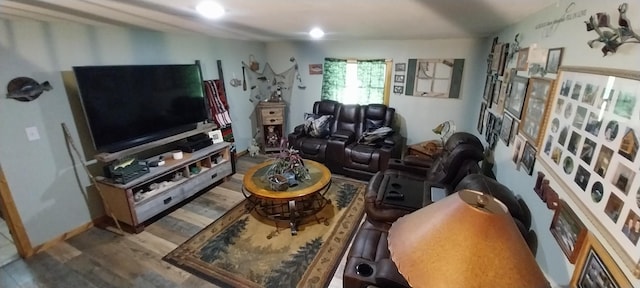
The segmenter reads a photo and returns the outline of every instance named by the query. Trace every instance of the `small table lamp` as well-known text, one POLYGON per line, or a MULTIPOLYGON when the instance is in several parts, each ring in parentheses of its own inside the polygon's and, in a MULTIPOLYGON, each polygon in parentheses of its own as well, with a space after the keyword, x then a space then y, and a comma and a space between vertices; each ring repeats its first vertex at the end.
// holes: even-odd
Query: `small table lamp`
POLYGON ((388 241, 391 258, 407 281, 413 287, 550 287, 505 205, 495 198, 473 190, 462 190, 441 200, 402 217, 392 224, 388 236, 388 241))

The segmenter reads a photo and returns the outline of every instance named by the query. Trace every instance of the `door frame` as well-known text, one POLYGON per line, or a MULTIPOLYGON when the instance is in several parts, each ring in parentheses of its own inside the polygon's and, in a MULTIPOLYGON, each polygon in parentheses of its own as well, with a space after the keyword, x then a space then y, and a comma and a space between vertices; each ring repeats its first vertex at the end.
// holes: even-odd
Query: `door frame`
POLYGON ((33 249, 17 209, 3 171, 0 164, 0 210, 5 219, 19 255, 24 258, 29 257, 33 255, 33 249))

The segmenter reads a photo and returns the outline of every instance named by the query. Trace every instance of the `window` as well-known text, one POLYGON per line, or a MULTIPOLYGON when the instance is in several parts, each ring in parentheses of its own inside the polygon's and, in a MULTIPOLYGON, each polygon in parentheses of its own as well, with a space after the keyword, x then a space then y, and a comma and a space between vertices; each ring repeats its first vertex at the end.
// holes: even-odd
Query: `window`
POLYGON ((321 99, 326 100, 334 100, 346 104, 372 104, 376 103, 388 105, 391 70, 391 61, 382 59, 378 60, 349 60, 329 58, 325 58, 323 80, 322 86, 321 99))

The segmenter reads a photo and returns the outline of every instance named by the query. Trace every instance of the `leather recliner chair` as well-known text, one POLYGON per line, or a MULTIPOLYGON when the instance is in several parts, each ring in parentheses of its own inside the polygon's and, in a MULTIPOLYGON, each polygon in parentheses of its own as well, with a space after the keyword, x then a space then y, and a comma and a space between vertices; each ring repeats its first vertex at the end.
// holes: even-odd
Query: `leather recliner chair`
MULTIPOLYGON (((398 271, 396 265, 391 259, 390 252, 388 248, 387 236, 391 223, 373 221, 368 217, 358 231, 348 254, 343 277, 343 287, 348 288, 363 288, 371 285, 379 287, 410 287, 406 281, 398 271)), ((537 240, 535 232, 530 229, 531 215, 527 205, 521 198, 515 196, 511 190, 490 177, 479 174, 470 174, 460 181, 455 190, 470 189, 492 195, 504 203, 534 255, 537 249, 537 240)), ((473 241, 472 236, 468 240, 473 241)))
MULTIPOLYGON (((301 157, 323 163, 325 163, 327 153, 326 153, 328 141, 323 138, 305 137, 304 125, 297 125, 292 133, 288 135, 288 144, 298 150, 301 157)), ((334 117, 334 120, 330 128, 330 133, 334 133, 336 130, 336 119, 340 108, 343 105, 337 101, 325 100, 323 101, 316 101, 313 106, 313 114, 322 116, 325 115, 330 115, 334 117)))
POLYGON ((288 135, 289 145, 300 152, 301 157, 322 163, 334 173, 341 174, 366 181, 377 171, 386 169, 390 157, 399 157, 401 153, 401 145, 400 136, 395 130, 375 143, 366 144, 358 142, 364 134, 378 127, 389 127, 393 129, 393 121, 395 117, 395 109, 382 104, 357 105, 359 104, 344 105, 334 101, 323 100, 314 103, 314 114, 323 115, 334 115, 334 121, 330 128, 330 136, 325 138, 319 138, 306 135, 303 124, 294 128, 294 132, 288 135))

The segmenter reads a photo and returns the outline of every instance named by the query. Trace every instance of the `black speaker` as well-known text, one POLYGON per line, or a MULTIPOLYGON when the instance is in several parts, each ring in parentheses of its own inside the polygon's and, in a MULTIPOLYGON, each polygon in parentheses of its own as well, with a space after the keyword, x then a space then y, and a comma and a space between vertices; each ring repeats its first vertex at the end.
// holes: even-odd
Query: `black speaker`
POLYGON ((204 133, 199 133, 201 134, 192 135, 194 136, 187 137, 187 141, 190 142, 197 142, 202 141, 210 137, 208 135, 204 133))

